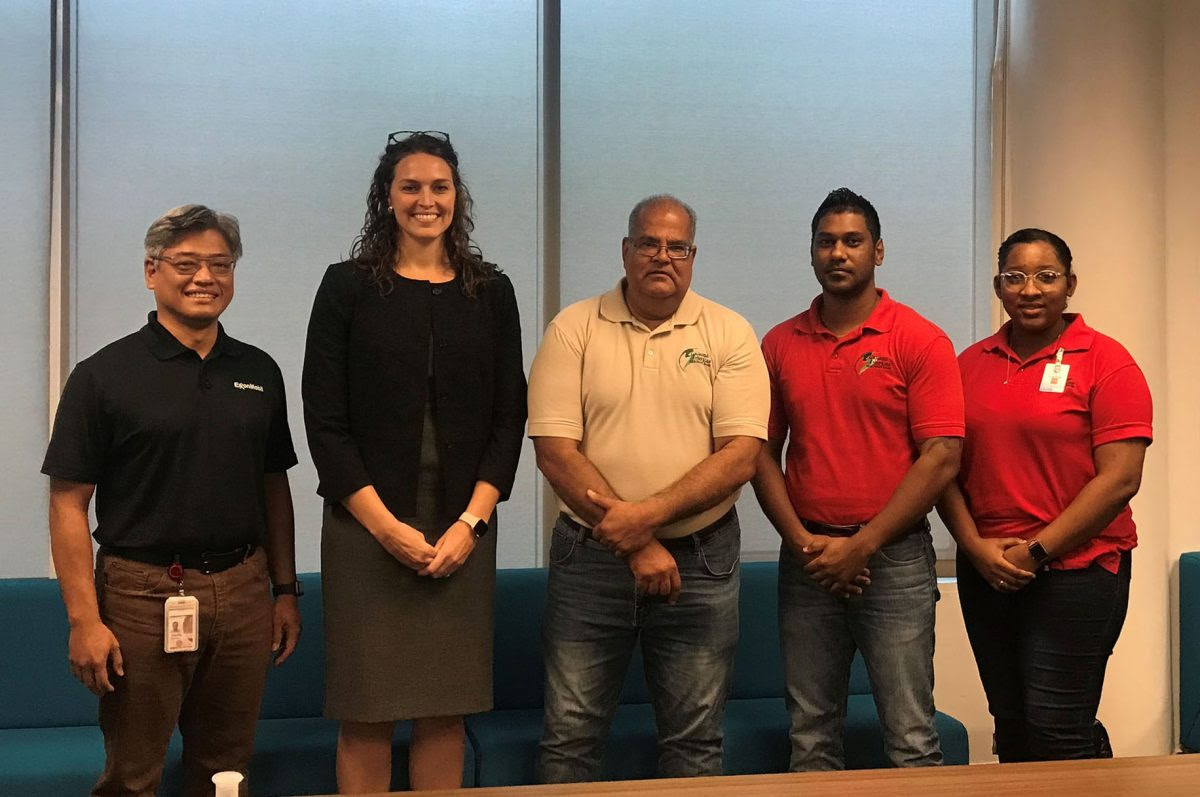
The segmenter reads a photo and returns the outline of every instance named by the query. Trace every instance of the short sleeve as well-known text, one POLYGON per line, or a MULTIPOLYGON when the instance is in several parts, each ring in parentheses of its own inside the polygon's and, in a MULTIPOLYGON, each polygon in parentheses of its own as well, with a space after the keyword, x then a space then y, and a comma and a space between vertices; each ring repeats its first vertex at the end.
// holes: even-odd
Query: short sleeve
POLYGON ((86 361, 75 368, 68 379, 59 403, 51 437, 42 467, 42 473, 56 478, 95 485, 104 469, 111 443, 111 423, 104 411, 102 397, 86 361))
POLYGON ((529 382, 529 412, 528 433, 530 437, 559 437, 581 441, 583 437, 582 375, 584 341, 582 330, 572 331, 562 324, 560 315, 546 329, 542 343, 532 363, 529 382))
POLYGON ((790 426, 779 383, 779 377, 778 348, 774 331, 771 331, 763 338, 762 351, 769 382, 769 393, 770 407, 767 428, 767 438, 771 440, 782 441, 787 438, 790 426))
POLYGON ((712 422, 713 437, 746 436, 766 440, 771 404, 770 383, 764 358, 751 327, 743 320, 739 319, 740 334, 732 348, 719 364, 713 385, 712 422))
POLYGON ((908 381, 908 413, 911 436, 918 442, 937 437, 965 437, 964 402, 961 375, 952 345, 947 337, 939 333, 924 349, 915 360, 908 381))
POLYGON ((271 473, 283 472, 297 464, 298 460, 295 452, 288 419, 284 380, 277 364, 272 360, 271 365, 276 383, 278 400, 273 408, 264 457, 264 472, 271 473))
POLYGON ((1148 441, 1152 440, 1152 398, 1144 375, 1136 363, 1130 361, 1098 380, 1093 387, 1091 398, 1092 448, 1108 443, 1128 439, 1143 438, 1148 441))

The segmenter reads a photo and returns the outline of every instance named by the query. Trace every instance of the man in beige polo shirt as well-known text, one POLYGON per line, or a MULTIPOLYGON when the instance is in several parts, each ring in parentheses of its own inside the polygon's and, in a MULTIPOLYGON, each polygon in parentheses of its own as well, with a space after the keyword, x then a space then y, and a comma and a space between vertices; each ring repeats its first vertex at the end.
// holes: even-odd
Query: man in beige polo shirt
POLYGON ((567 782, 594 779, 635 643, 639 638, 658 728, 658 775, 671 777, 721 773, 721 724, 737 638, 740 532, 734 505, 743 484, 751 478, 769 415, 769 382, 755 334, 743 317, 688 290, 696 252, 694 211, 675 197, 653 195, 634 206, 622 247, 625 276, 611 292, 568 306, 550 323, 530 373, 529 428, 540 468, 558 495, 562 511, 554 528, 544 638, 547 677, 544 732, 537 769, 541 782, 567 782))

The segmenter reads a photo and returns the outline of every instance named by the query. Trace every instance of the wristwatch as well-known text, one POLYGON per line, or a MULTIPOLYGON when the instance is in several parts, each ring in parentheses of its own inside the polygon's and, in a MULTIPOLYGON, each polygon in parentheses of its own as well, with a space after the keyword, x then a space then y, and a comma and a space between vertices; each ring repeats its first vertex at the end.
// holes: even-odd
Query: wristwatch
POLYGON ((1039 541, 1035 539, 1031 541, 1026 545, 1031 558, 1037 567, 1041 567, 1051 559, 1050 555, 1039 541))
POLYGON ((277 584, 272 587, 272 594, 276 597, 283 595, 291 595, 300 596, 304 594, 303 583, 298 579, 292 582, 277 584))
POLYGON ((487 532, 489 528, 487 521, 465 511, 460 515, 459 520, 465 523, 471 530, 476 539, 483 537, 487 532))

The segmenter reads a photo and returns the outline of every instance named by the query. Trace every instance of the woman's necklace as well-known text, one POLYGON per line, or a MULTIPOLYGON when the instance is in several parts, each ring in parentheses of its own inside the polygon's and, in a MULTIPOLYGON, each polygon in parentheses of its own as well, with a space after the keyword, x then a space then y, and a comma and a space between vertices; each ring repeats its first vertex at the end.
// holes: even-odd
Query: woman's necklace
MULTIPOLYGON (((1055 347, 1059 342, 1067 327, 1065 320, 1060 319, 1060 323, 1062 323, 1062 327, 1050 345, 1051 348, 1055 347)), ((1010 371, 1013 358, 1006 353, 1006 372, 1005 379, 1003 383, 1005 385, 1009 384, 1010 371)), ((1009 342, 1010 349, 1017 357, 1015 349, 1012 345, 1011 338, 1012 334, 1010 329, 1009 342)), ((1058 349, 1058 363, 1061 364, 1062 350, 1058 349)), ((1043 346, 1036 350, 1039 351, 1047 347, 1043 346)))

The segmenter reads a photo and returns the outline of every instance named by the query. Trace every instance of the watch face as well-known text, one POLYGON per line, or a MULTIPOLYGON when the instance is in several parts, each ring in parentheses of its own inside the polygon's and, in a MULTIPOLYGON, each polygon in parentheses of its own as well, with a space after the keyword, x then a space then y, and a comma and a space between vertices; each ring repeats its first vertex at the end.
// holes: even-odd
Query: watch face
POLYGON ((478 538, 484 536, 488 530, 488 525, 486 520, 479 520, 475 525, 473 529, 474 535, 478 538))

